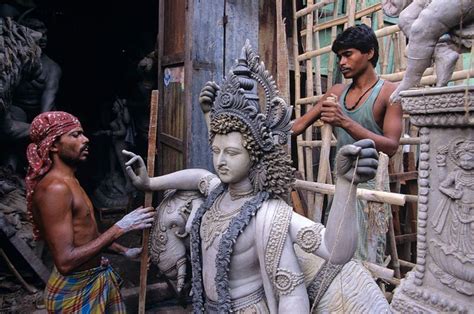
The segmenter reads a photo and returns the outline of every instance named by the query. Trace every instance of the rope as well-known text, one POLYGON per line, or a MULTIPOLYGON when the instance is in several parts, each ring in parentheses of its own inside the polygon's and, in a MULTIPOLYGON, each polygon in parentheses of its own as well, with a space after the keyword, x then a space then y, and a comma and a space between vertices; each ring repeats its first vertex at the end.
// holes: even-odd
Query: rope
MULTIPOLYGON (((350 195, 352 192, 353 187, 359 160, 359 156, 357 156, 355 163, 353 176, 352 178, 350 187, 347 199, 346 200, 343 211, 343 217, 345 217, 345 215, 349 201, 350 195)), ((336 247, 340 239, 340 235, 342 226, 343 219, 341 219, 339 223, 339 224, 336 235, 336 239, 329 256, 328 262, 329 264, 332 258, 336 247)), ((341 286, 342 309, 342 312, 344 312, 345 305, 344 298, 342 283, 342 271, 340 272, 341 276, 340 280, 341 286)), ((317 304, 315 301, 312 305, 310 313, 312 313, 314 309, 317 304)), ((326 274, 322 281, 323 283, 328 280, 328 275, 326 274)), ((322 291, 320 289, 317 294, 315 300, 319 300, 319 295, 322 291)))

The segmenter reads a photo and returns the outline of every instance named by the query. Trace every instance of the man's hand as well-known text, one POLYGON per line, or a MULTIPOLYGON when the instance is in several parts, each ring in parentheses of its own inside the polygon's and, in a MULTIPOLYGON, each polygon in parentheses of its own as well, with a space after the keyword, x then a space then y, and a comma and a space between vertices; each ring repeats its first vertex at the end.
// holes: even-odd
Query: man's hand
POLYGON ((132 183, 137 189, 146 191, 150 191, 150 179, 147 172, 147 169, 143 160, 140 156, 126 150, 122 150, 122 152, 129 160, 125 164, 127 173, 130 178, 132 183), (133 170, 132 165, 136 164, 135 165, 136 172, 133 170))
MULTIPOLYGON (((339 103, 328 98, 322 102, 321 113, 321 121, 328 123, 336 127, 343 127, 344 123, 348 118, 343 112, 339 103)), ((337 95, 331 94, 330 97, 337 99, 337 95)))
POLYGON ((155 211, 153 207, 146 207, 148 208, 139 207, 125 216, 115 224, 118 227, 124 231, 124 233, 135 230, 140 230, 150 228, 154 219, 155 211))
POLYGON ((214 81, 208 81, 202 89, 199 96, 199 102, 201 106, 201 108, 204 113, 208 113, 211 109, 213 103, 217 94, 217 91, 221 89, 220 88, 214 81))
POLYGON ((365 182, 375 177, 377 171, 378 161, 378 155, 375 149, 375 142, 369 139, 365 139, 356 142, 351 145, 346 145, 341 148, 337 154, 336 159, 336 173, 338 177, 342 177, 351 182, 352 182, 353 177, 356 184, 365 182), (357 169, 354 169, 357 157, 359 157, 357 164, 357 169))

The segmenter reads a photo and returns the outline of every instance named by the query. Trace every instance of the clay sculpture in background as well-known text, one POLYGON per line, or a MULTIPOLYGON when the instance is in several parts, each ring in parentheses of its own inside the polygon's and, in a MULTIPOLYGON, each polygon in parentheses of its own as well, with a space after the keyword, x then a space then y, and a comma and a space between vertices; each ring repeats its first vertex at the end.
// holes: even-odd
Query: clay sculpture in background
POLYGON ((437 81, 436 86, 445 86, 451 77, 460 53, 470 51, 474 37, 474 2, 470 0, 413 0, 382 0, 384 14, 395 17, 399 16, 398 25, 409 40, 406 53, 408 59, 406 72, 402 81, 391 97, 392 102, 399 101, 399 93, 419 84, 424 71, 431 65, 434 59, 437 81))

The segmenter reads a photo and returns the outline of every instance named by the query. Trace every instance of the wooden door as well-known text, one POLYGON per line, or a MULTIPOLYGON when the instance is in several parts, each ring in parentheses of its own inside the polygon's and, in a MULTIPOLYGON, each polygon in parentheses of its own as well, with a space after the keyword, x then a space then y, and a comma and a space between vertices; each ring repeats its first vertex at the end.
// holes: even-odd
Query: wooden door
POLYGON ((158 128, 157 158, 158 174, 164 174, 185 168, 187 133, 187 111, 185 99, 184 67, 185 35, 186 21, 185 17, 186 9, 186 0, 161 0, 159 6, 158 57, 158 88, 160 92, 158 128))

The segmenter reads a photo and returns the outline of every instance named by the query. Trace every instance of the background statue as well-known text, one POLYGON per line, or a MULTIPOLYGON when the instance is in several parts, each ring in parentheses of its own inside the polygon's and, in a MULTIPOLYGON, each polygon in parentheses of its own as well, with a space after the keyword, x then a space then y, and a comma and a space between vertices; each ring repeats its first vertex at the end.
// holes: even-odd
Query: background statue
POLYGON ((434 59, 436 68, 437 86, 445 86, 451 77, 460 53, 469 51, 474 37, 474 2, 470 0, 417 0, 413 1, 407 0, 382 0, 384 13, 390 16, 399 16, 399 26, 409 40, 406 53, 408 60, 406 73, 402 81, 391 97, 392 102, 399 100, 399 93, 419 84, 424 71, 429 67, 434 59))
POLYGON ((13 97, 13 104, 24 110, 26 114, 26 121, 30 122, 37 115, 42 112, 55 110, 55 100, 59 87, 59 83, 61 76, 61 69, 59 65, 45 54, 44 50, 47 44, 47 28, 43 22, 34 18, 22 19, 21 24, 40 33, 39 45, 42 50, 41 59, 42 70, 39 76, 33 80, 23 80, 15 90, 13 97))
POLYGON ((126 105, 127 101, 124 99, 117 98, 112 105, 112 112, 114 116, 113 120, 109 124, 109 129, 97 131, 93 134, 96 136, 106 136, 109 147, 108 152, 108 158, 110 167, 109 172, 94 193, 94 201, 99 201, 98 207, 122 208, 127 206, 129 192, 134 190, 125 169, 125 159, 121 150, 129 149, 134 143, 134 136, 129 112, 126 105))
MULTIPOLYGON (((166 241, 163 251, 170 249, 176 260, 176 274, 179 278, 178 288, 181 288, 187 265, 182 258, 185 246, 178 240, 190 234, 193 306, 194 312, 285 313, 309 313, 311 302, 318 302, 318 294, 323 294, 334 277, 351 258, 356 248, 357 232, 355 205, 356 185, 374 177, 377 165, 374 143, 370 140, 363 140, 343 147, 337 156, 336 174, 338 178, 336 192, 328 221, 327 228, 295 213, 286 201, 294 179, 290 159, 282 146, 287 143, 290 127, 291 108, 279 97, 273 80, 247 42, 242 51, 242 55, 221 87, 209 81, 201 93, 200 102, 204 111, 210 115, 209 131, 214 168, 218 176, 204 169, 187 169, 159 177, 149 178, 142 157, 124 150, 129 159, 126 169, 136 187, 145 190, 160 190, 173 189, 200 192, 206 199, 202 205, 194 208, 194 195, 188 205, 173 207, 173 197, 159 213, 160 239, 169 238, 169 243, 177 243, 181 249, 167 247, 166 241), (308 292, 305 283, 305 275, 294 248, 294 244, 310 255, 319 255, 327 262, 310 281, 309 286, 314 286, 315 294, 308 292), (265 98, 264 109, 260 110, 257 84, 261 84, 265 98), (167 221, 168 214, 175 218, 167 221)), ((160 261, 173 259, 160 254, 160 261)))
POLYGON ((16 170, 17 163, 20 158, 17 156, 24 156, 24 150, 21 144, 26 142, 29 132, 29 124, 24 122, 20 117, 22 112, 19 108, 12 106, 12 96, 15 89, 21 81, 32 80, 36 79, 41 74, 40 49, 36 42, 40 38, 40 34, 16 23, 9 17, 0 17, 0 71, 2 74, 0 76, 0 150, 2 151, 0 164, 9 166, 12 170, 16 170))

